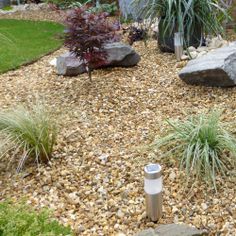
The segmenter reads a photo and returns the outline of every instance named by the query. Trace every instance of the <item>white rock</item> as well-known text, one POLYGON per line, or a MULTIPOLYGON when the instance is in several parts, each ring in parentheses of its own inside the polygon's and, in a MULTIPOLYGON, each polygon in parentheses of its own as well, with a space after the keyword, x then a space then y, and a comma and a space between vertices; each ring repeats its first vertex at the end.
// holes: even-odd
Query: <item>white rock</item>
POLYGON ((78 195, 77 196, 77 192, 73 192, 69 194, 68 193, 68 198, 72 204, 76 204, 80 203, 80 199, 78 195))
POLYGON ((99 193, 103 195, 106 195, 107 194, 107 190, 104 189, 102 185, 98 190, 99 193))
POLYGON ((119 209, 117 213, 117 215, 119 218, 123 218, 124 217, 124 213, 119 209))
POLYGON ((189 60, 189 56, 187 55, 183 55, 181 56, 181 60, 185 61, 183 60, 189 60))
POLYGON ((108 160, 109 154, 103 154, 97 158, 102 161, 104 163, 106 163, 108 160))
POLYGON ((206 46, 201 46, 197 48, 197 52, 200 52, 198 53, 205 51, 207 51, 208 50, 206 46))
POLYGON ((192 46, 191 46, 189 47, 188 48, 188 52, 195 52, 196 50, 196 48, 192 46))
POLYGON ((208 46, 210 48, 218 48, 224 46, 226 42, 225 43, 225 39, 224 41, 221 36, 217 36, 217 37, 212 38, 209 43, 208 46))
POLYGON ((114 225, 114 229, 117 229, 115 230, 119 229, 120 225, 118 223, 114 225))
POLYGON ((208 51, 203 51, 199 53, 197 57, 198 58, 208 53, 206 52, 208 51))
POLYGON ((39 2, 38 7, 40 10, 45 10, 49 8, 48 4, 46 3, 40 3, 39 2))
POLYGON ((172 209, 172 213, 174 214, 178 212, 178 209, 175 205, 172 209))
POLYGON ((202 203, 201 206, 203 210, 206 210, 208 207, 206 203, 202 203))
POLYGON ((40 9, 38 5, 39 4, 37 4, 31 3, 33 4, 29 4, 29 10, 36 11, 34 10, 39 10, 40 9))
POLYGON ((197 51, 194 51, 190 52, 190 56, 192 60, 193 59, 197 58, 198 54, 197 51))
POLYGON ((169 176, 170 180, 172 181, 176 178, 176 174, 173 172, 171 172, 169 176))
POLYGON ((57 59, 55 58, 50 61, 49 62, 50 65, 56 67, 57 59))
POLYGON ((115 235, 117 236, 126 236, 124 233, 120 232, 115 235))
POLYGON ((217 199, 213 199, 213 204, 218 204, 219 202, 219 200, 217 199))

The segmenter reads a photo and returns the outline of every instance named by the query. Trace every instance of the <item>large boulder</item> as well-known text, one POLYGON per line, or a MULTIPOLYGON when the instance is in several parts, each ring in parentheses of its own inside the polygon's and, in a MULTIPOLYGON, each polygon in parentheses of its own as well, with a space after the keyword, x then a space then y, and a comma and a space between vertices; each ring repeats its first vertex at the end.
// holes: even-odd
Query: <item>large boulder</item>
POLYGON ((196 85, 214 86, 221 87, 228 87, 236 85, 236 41, 227 46, 223 47, 215 50, 215 51, 210 52, 203 56, 193 60, 189 61, 187 65, 180 71, 179 76, 182 80, 189 84, 196 85))
POLYGON ((159 226, 155 229, 147 229, 136 234, 135 236, 205 236, 209 234, 206 231, 202 230, 198 230, 197 228, 189 226, 185 224, 168 224, 164 225, 161 225, 159 226))
MULTIPOLYGON (((129 67, 137 65, 140 60, 140 57, 131 46, 121 43, 112 43, 105 45, 105 50, 107 54, 107 57, 106 64, 100 67, 112 67, 116 66, 125 67, 129 67)), ((57 69, 57 73, 60 75, 69 76, 75 76, 86 72, 86 68, 83 62, 78 59, 72 54, 68 52, 58 57, 56 65, 57 69)), ((96 67, 92 69, 97 69, 96 67)))
POLYGON ((56 60, 56 62, 57 74, 61 75, 70 76, 75 76, 86 72, 86 68, 84 64, 72 54, 70 52, 66 52, 58 57, 56 60))

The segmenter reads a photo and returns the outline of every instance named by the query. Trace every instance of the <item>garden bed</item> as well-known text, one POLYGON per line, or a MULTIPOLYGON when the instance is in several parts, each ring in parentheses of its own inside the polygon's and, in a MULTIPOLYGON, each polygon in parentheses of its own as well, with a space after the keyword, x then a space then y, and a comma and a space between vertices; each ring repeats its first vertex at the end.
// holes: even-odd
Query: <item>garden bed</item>
POLYGON ((176 63, 174 55, 160 53, 157 48, 156 41, 150 41, 146 48, 142 42, 134 44, 135 50, 140 54, 142 59, 138 66, 131 68, 116 68, 93 71, 93 83, 88 82, 87 75, 69 78, 56 75, 54 68, 49 65, 49 61, 62 53, 63 49, 41 59, 35 63, 7 73, 0 75, 0 107, 11 107, 16 104, 27 104, 38 96, 47 106, 52 108, 60 126, 59 138, 54 157, 48 167, 41 167, 38 172, 35 167, 28 167, 19 176, 15 173, 14 168, 6 169, 7 163, 0 163, 0 199, 12 198, 16 200, 26 197, 29 203, 38 208, 46 206, 54 210, 56 216, 61 222, 71 225, 79 235, 115 235, 122 232, 126 235, 131 235, 145 228, 153 227, 157 225, 146 220, 143 186, 143 167, 150 162, 159 162, 163 165, 164 187, 164 215, 159 223, 184 222, 209 231, 213 235, 220 233, 224 235, 235 235, 236 200, 235 193, 235 179, 222 179, 218 192, 216 193, 203 184, 184 191, 180 178, 182 174, 174 163, 168 165, 162 160, 152 155, 143 154, 138 151, 137 147, 151 142, 156 134, 160 134, 166 127, 164 123, 167 118, 185 118, 192 114, 205 112, 215 108, 223 110, 223 119, 230 121, 235 120, 236 101, 236 88, 222 89, 190 86, 183 83, 177 75, 183 63, 176 63))

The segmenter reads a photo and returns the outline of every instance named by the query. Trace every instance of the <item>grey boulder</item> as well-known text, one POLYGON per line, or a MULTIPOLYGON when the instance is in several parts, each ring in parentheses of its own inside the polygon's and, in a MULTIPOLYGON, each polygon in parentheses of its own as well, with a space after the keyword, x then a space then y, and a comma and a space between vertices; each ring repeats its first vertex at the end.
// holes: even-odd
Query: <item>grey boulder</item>
POLYGON ((82 73, 86 72, 86 68, 84 64, 82 62, 69 52, 68 52, 59 56, 56 60, 56 62, 57 74, 61 75, 70 76, 75 76, 82 73))
MULTIPOLYGON (((105 49, 107 56, 107 60, 105 65, 101 66, 102 67, 131 67, 137 65, 140 60, 140 57, 131 46, 121 43, 111 43, 105 45, 105 49)), ((75 76, 86 72, 86 68, 83 62, 81 61, 72 54, 68 52, 57 58, 56 66, 57 70, 57 74, 67 76, 75 76)), ((95 67, 92 69, 96 69, 99 67, 95 67)))
POLYGON ((222 87, 230 87, 236 85, 236 41, 227 46, 223 47, 215 50, 215 51, 210 52, 203 56, 199 58, 189 61, 187 65, 180 71, 179 76, 182 80, 188 84, 195 85, 200 85, 222 87))
POLYGON ((207 232, 203 230, 199 230, 194 227, 189 226, 185 224, 167 224, 165 225, 161 225, 155 229, 149 229, 139 232, 141 233, 136 234, 136 236, 204 236, 209 234, 207 232))

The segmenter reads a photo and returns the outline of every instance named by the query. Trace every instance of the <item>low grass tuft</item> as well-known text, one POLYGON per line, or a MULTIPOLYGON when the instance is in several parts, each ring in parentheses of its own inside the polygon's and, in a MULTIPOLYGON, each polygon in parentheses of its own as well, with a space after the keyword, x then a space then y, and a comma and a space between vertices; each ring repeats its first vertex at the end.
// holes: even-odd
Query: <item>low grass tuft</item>
POLYGON ((13 203, 8 201, 0 202, 0 235, 3 236, 72 236, 73 234, 70 227, 66 227, 60 224, 54 219, 52 219, 48 211, 44 209, 39 212, 37 212, 25 204, 23 203, 13 203))
POLYGON ((231 169, 236 167, 236 140, 232 133, 229 130, 229 125, 220 121, 220 112, 215 111, 207 115, 203 114, 191 117, 185 121, 167 121, 170 128, 167 135, 162 138, 156 140, 151 144, 151 148, 156 149, 163 148, 166 152, 163 157, 171 156, 179 159, 181 169, 185 170, 188 177, 193 177, 197 180, 203 180, 207 183, 214 186, 217 190, 216 181, 217 176, 227 175, 231 169))
POLYGON ((23 167, 26 161, 31 158, 38 164, 41 162, 46 163, 50 160, 55 142, 56 138, 56 127, 51 115, 41 104, 37 104, 28 109, 26 107, 20 106, 16 108, 5 111, 0 111, 0 136, 3 141, 1 147, 2 154, 1 158, 4 158, 6 153, 10 151, 12 156, 11 161, 12 161, 20 154, 21 157, 18 166, 17 170, 20 171, 23 167))

